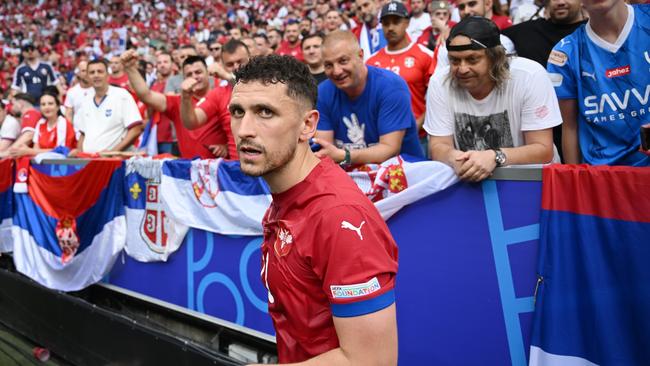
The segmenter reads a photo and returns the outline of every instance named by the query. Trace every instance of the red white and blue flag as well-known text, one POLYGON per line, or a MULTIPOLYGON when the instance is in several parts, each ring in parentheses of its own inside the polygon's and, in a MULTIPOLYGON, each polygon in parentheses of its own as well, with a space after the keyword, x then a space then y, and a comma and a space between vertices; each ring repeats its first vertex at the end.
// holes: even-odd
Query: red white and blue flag
POLYGON ((13 248, 11 236, 12 214, 13 216, 12 194, 13 165, 14 161, 10 159, 0 160, 0 253, 5 252, 10 252, 13 248))
POLYGON ((122 189, 124 169, 120 160, 95 160, 68 176, 52 176, 31 166, 27 170, 27 193, 14 193, 15 202, 12 231, 14 246, 13 257, 17 270, 47 287, 64 291, 77 291, 99 281, 109 272, 118 254, 124 247, 126 236, 126 227, 122 189))
POLYGON ((162 201, 161 188, 162 165, 165 160, 156 160, 149 158, 134 157, 125 162, 126 173, 124 189, 126 220, 127 218, 127 240, 125 250, 132 258, 142 262, 164 261, 179 248, 189 228, 172 219, 164 208, 162 201))
MULTIPOLYGON (((239 162, 226 162, 219 159, 213 160, 186 160, 166 161, 163 165, 161 192, 166 211, 175 221, 191 227, 227 235, 262 235, 261 223, 263 216, 271 202, 271 195, 268 187, 262 178, 247 176, 241 172, 239 162)), ((373 201, 385 220, 407 205, 455 184, 459 180, 452 169, 442 163, 430 161, 409 162, 399 155, 379 165, 366 165, 349 174, 363 192, 373 201)))
POLYGON ((650 168, 594 166, 551 165, 544 168, 538 273, 539 277, 529 364, 533 366, 598 365, 647 365, 650 359, 650 266, 650 168))

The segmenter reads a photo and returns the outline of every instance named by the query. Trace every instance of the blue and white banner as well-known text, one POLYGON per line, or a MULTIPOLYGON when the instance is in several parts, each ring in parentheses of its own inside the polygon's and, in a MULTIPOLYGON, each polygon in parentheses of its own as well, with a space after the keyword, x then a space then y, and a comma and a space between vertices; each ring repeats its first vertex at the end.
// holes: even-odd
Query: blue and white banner
POLYGON ((124 172, 120 161, 93 161, 70 176, 54 177, 29 167, 28 193, 16 193, 12 232, 14 243, 13 257, 17 270, 48 288, 65 291, 74 291, 82 289, 101 280, 110 270, 119 252, 123 249, 126 239, 126 225, 122 192, 124 172))
POLYGON ((154 160, 150 158, 134 157, 125 162, 126 168, 126 173, 124 189, 124 196, 127 225, 127 240, 125 249, 128 255, 141 262, 166 261, 170 255, 178 249, 187 233, 188 227, 173 220, 163 206, 161 191, 161 173, 164 160, 154 160))
POLYGON ((250 177, 241 172, 239 162, 226 162, 221 159, 211 159, 209 160, 186 160, 166 161, 163 165, 163 170, 161 191, 163 204, 172 219, 184 225, 212 232, 228 235, 261 235, 263 215, 271 202, 270 190, 262 178, 250 177))

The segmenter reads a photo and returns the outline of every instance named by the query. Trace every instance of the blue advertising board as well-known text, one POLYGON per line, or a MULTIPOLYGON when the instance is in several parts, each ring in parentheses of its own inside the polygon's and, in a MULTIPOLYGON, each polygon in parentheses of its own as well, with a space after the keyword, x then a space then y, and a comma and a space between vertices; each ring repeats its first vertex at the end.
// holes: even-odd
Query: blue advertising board
MULTIPOLYGON (((541 182, 487 180, 480 184, 461 183, 409 205, 393 216, 388 224, 399 247, 399 268, 396 286, 400 365, 526 365, 536 279, 535 275, 539 230, 541 182)), ((239 237, 225 236, 192 229, 179 250, 164 263, 140 263, 126 256, 117 261, 109 278, 111 284, 269 334, 274 334, 271 321, 266 312, 267 293, 260 280, 260 237, 239 237)))

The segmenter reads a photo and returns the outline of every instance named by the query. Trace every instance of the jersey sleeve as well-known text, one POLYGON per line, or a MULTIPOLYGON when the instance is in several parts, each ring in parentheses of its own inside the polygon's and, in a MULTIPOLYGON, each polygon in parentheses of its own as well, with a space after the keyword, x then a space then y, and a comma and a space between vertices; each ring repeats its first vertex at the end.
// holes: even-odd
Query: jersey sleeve
POLYGON ((327 211, 314 230, 322 236, 314 244, 315 251, 312 260, 313 267, 318 276, 322 278, 322 289, 328 298, 333 315, 337 317, 352 317, 376 312, 394 303, 395 299, 394 290, 397 267, 397 248, 385 223, 377 213, 373 215, 360 206, 340 206, 327 211))
POLYGON ((8 116, 6 116, 0 128, 0 138, 12 141, 16 140, 20 134, 21 127, 19 122, 15 118, 8 116))
POLYGON ((142 117, 135 101, 131 95, 124 89, 122 89, 123 93, 123 97, 121 98, 123 111, 123 123, 124 127, 129 128, 142 123, 142 117))
POLYGON ((223 92, 220 87, 212 90, 201 100, 196 104, 195 108, 201 109, 206 115, 206 120, 210 120, 217 115, 221 114, 221 110, 224 106, 223 99, 225 98, 223 92))
POLYGON ((556 126, 562 123, 562 119, 557 98, 550 80, 544 69, 536 63, 531 62, 531 66, 535 66, 526 83, 522 86, 526 88, 523 94, 524 97, 521 114, 521 131, 531 131, 549 128, 556 126))
POLYGON ((380 136, 393 132, 401 130, 405 130, 415 125, 415 121, 411 107, 411 97, 410 92, 406 83, 400 76, 394 74, 390 71, 388 71, 394 81, 394 85, 386 85, 381 91, 381 98, 379 101, 379 108, 377 122, 378 132, 380 136))
POLYGON ((19 65, 14 72, 13 77, 12 88, 19 91, 25 92, 26 90, 26 86, 21 72, 20 72, 23 68, 19 65))
POLYGON ((180 96, 174 95, 165 95, 166 101, 166 108, 164 112, 160 112, 165 116, 172 121, 176 121, 180 115, 180 96))
POLYGON ((39 113, 34 110, 30 110, 23 114, 21 121, 21 133, 30 132, 34 132, 36 125, 41 117, 39 113))
POLYGON ((333 107, 328 102, 332 100, 331 89, 333 85, 326 85, 332 82, 327 80, 320 84, 318 92, 317 107, 320 116, 319 121, 317 126, 317 130, 326 131, 333 131, 333 123, 331 118, 331 112, 333 107))
POLYGON ((446 67, 438 73, 431 77, 427 91, 426 98, 426 111, 425 120, 423 126, 424 130, 430 135, 435 136, 449 136, 454 134, 454 119, 451 111, 449 107, 448 92, 444 84, 444 78, 450 68, 446 67))
POLYGON ((573 53, 570 48, 573 42, 567 43, 563 38, 559 43, 555 45, 549 56, 547 64, 547 70, 551 81, 558 99, 577 99, 577 91, 575 71, 576 63, 572 58, 573 53))

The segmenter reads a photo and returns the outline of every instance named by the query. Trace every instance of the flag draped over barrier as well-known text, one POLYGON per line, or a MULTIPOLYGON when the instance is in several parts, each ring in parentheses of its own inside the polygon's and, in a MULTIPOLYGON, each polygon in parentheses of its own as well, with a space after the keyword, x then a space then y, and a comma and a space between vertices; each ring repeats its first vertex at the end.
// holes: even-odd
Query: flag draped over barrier
POLYGON ((121 161, 107 160, 97 160, 68 176, 52 177, 29 166, 28 173, 27 193, 14 193, 15 203, 12 231, 14 251, 13 256, 17 270, 49 288, 67 291, 78 290, 98 281, 109 272, 117 255, 124 246, 126 234, 122 188, 124 173, 121 161))
POLYGON ((166 261, 169 255, 176 251, 179 247, 188 230, 188 226, 175 222, 164 209, 161 196, 161 171, 164 160, 154 160, 150 158, 143 158, 135 157, 126 161, 126 173, 124 189, 124 195, 127 229, 127 238, 125 250, 130 256, 139 261, 145 262, 158 261, 166 261))
POLYGON ((163 164, 162 187, 162 196, 165 209, 174 220, 182 224, 195 228, 227 235, 262 235, 262 229, 261 223, 263 216, 271 201, 271 196, 268 187, 262 178, 250 177, 241 172, 239 162, 225 162, 221 159, 213 160, 187 160, 167 161, 163 164))
POLYGON ((12 197, 13 162, 13 160, 8 159, 0 160, 0 253, 12 251, 11 229, 13 212, 12 197))
POLYGON ((530 366, 599 365, 637 365, 648 364, 650 353, 648 342, 650 335, 650 213, 650 168, 572 166, 568 165, 553 165, 544 168, 540 236, 539 278, 530 355, 530 366))
MULTIPOLYGON (((239 163, 220 160, 158 160, 134 158, 126 162, 110 160, 96 160, 66 176, 51 176, 30 166, 26 159, 18 168, 21 188, 10 193, 12 174, 0 174, 0 218, 9 217, 15 264, 18 270, 47 287, 67 291, 78 290, 98 281, 109 271, 118 253, 124 246, 129 255, 140 261, 163 261, 179 247, 189 227, 229 235, 262 235, 261 220, 271 201, 270 190, 262 178, 242 174, 239 163), (16 206, 7 208, 3 196, 11 205, 11 193, 16 206), (1 216, 4 211, 12 214, 1 216)), ((398 156, 380 165, 367 165, 349 175, 375 204, 385 219, 406 205, 448 187, 458 181, 452 169, 443 164, 429 161, 409 162, 398 156)), ((0 172, 12 170, 10 163, 1 163, 0 172)))

